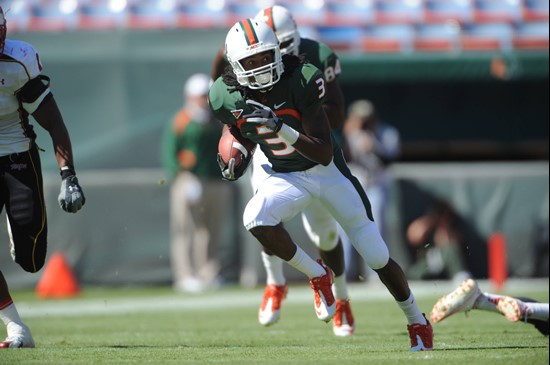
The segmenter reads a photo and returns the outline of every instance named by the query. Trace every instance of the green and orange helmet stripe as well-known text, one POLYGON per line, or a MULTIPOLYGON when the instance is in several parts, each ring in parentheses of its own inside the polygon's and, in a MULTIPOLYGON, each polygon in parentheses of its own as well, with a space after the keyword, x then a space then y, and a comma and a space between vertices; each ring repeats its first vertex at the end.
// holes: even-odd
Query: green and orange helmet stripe
POLYGON ((275 33, 276 31, 275 24, 273 20, 273 8, 271 7, 269 7, 264 9, 263 14, 266 21, 266 22, 275 33))
POLYGON ((248 46, 259 43, 258 37, 254 28, 252 25, 252 23, 251 19, 246 19, 244 20, 239 22, 239 24, 245 36, 248 46))

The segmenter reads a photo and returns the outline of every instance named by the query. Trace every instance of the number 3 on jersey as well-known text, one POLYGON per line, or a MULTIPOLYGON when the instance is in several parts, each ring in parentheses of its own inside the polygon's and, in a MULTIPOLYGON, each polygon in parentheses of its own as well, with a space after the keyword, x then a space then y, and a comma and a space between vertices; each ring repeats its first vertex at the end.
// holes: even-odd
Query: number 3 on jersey
POLYGON ((320 99, 325 95, 326 91, 325 87, 325 83, 323 79, 324 78, 318 78, 315 82, 318 84, 319 94, 318 98, 320 99))
MULTIPOLYGON (((274 156, 286 156, 291 154, 295 152, 295 148, 290 145, 283 139, 278 136, 274 138, 264 138, 265 142, 271 145, 283 145, 284 148, 276 150, 274 149, 270 149, 274 156)), ((319 77, 315 81, 318 86, 319 93, 318 98, 320 99, 324 97, 326 93, 325 82, 323 78, 319 77)), ((261 127, 257 127, 257 131, 258 135, 266 134, 270 134, 273 132, 267 128, 263 126, 261 127)))
MULTIPOLYGON (((271 145, 280 145, 285 146, 281 149, 271 149, 271 153, 275 156, 286 156, 291 154, 295 152, 295 148, 290 145, 284 140, 278 136, 274 138, 264 138, 265 142, 271 145)), ((258 135, 274 133, 271 130, 264 126, 260 126, 262 127, 257 127, 257 131, 258 135)))

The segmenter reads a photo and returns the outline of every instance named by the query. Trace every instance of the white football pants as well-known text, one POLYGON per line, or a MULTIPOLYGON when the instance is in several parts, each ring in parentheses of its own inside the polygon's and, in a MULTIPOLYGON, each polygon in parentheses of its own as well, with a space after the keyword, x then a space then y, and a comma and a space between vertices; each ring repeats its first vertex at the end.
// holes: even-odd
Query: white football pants
POLYGON ((384 267, 389 260, 389 251, 374 222, 369 219, 370 207, 367 198, 358 181, 354 184, 351 179, 354 179, 341 156, 335 156, 334 160, 327 166, 318 165, 305 171, 282 173, 273 172, 270 166, 260 161, 256 161, 260 168, 253 168, 268 175, 261 180, 254 181, 255 194, 246 206, 243 216, 243 223, 248 230, 258 226, 273 226, 291 219, 297 214, 308 208, 314 212, 305 219, 318 215, 320 206, 339 223, 356 249, 370 267, 375 270, 384 267))

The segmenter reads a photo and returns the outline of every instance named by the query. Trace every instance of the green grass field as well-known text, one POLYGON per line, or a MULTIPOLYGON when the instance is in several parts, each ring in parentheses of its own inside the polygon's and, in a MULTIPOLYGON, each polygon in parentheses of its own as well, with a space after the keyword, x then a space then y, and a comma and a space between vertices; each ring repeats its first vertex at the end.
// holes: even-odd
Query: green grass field
MULTIPOLYGON (((86 289, 78 298, 67 300, 39 300, 30 292, 12 292, 21 314, 32 330, 38 348, 32 349, 4 350, 0 352, 0 364, 195 364, 212 363, 235 364, 419 364, 472 365, 489 363, 523 365, 549 364, 549 342, 531 326, 521 323, 510 323, 496 314, 472 310, 467 317, 460 313, 434 326, 436 351, 412 354, 408 349, 409 344, 404 317, 386 292, 377 287, 371 288, 363 284, 351 286, 352 305, 357 326, 355 335, 349 338, 336 338, 332 333, 331 324, 322 323, 315 317, 311 292, 305 285, 292 286, 284 306, 281 321, 272 327, 264 328, 257 323, 256 314, 262 291, 235 288, 195 295, 173 293, 170 288, 86 289)), ((445 293, 451 286, 434 286, 415 290, 422 309, 428 313, 438 296, 445 293)), ((545 285, 531 286, 513 291, 513 295, 527 295, 543 301, 548 301, 547 281, 545 285)))

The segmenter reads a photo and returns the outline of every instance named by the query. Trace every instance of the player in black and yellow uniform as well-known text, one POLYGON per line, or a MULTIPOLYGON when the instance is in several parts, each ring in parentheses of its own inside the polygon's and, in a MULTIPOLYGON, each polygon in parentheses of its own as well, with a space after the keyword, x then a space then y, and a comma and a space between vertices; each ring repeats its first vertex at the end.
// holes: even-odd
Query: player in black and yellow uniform
MULTIPOLYGON (((48 132, 52 140, 56 159, 59 167, 62 181, 58 201, 62 209, 68 212, 75 213, 81 209, 85 202, 84 194, 77 179, 73 165, 73 156, 70 138, 58 107, 49 87, 49 78, 41 74, 42 68, 38 54, 32 45, 21 41, 6 39, 6 19, 0 6, 0 212, 5 206, 10 236, 10 252, 13 260, 28 272, 34 273, 40 270, 45 263, 47 248, 47 223, 39 151, 35 141, 36 137, 31 121, 31 116, 48 132)), ((35 347, 30 329, 23 323, 11 298, 5 278, 0 270, 0 319, 7 327, 7 338, 0 342, 0 348, 35 347)))
MULTIPOLYGON (((242 135, 257 143, 268 158, 273 171, 263 182, 247 205, 243 217, 244 226, 269 250, 308 276, 315 295, 315 310, 319 319, 330 322, 335 312, 335 300, 331 290, 332 272, 321 263, 315 261, 293 242, 281 223, 290 219, 314 201, 320 202, 340 224, 368 265, 377 272, 407 317, 412 350, 431 350, 433 338, 431 326, 419 309, 401 268, 389 256, 388 249, 372 219, 368 200, 358 181, 350 173, 336 144, 332 143, 330 126, 322 105, 326 92, 325 78, 315 66, 303 63, 297 56, 286 55, 282 60, 277 36, 267 24, 250 18, 234 24, 226 38, 225 51, 232 70, 214 82, 209 94, 210 105, 214 113, 224 124, 240 130, 242 135)), ((243 168, 232 169, 233 164, 226 165, 219 159, 224 179, 235 180, 243 174, 243 168)))

